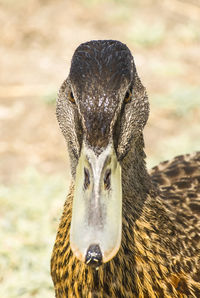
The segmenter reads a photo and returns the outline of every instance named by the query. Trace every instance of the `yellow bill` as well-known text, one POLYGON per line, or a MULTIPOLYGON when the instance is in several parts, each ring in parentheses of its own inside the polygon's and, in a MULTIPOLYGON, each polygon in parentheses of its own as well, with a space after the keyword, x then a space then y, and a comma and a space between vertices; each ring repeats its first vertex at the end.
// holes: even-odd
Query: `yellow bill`
POLYGON ((121 243, 122 217, 122 197, 121 174, 121 167, 119 163, 114 149, 112 144, 110 144, 102 151, 100 155, 96 155, 93 150, 83 143, 82 149, 76 171, 75 190, 73 201, 72 216, 70 234, 70 242, 72 251, 77 258, 87 264, 97 266, 108 261, 114 257, 118 251, 121 243))

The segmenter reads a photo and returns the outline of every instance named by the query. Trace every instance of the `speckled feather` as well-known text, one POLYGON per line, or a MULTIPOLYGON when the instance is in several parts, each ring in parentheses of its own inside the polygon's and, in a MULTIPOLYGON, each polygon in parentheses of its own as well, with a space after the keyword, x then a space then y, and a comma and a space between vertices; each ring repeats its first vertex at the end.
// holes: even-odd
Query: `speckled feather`
MULTIPOLYGON (((110 88, 106 88, 98 69, 104 69, 103 61, 99 61, 100 54, 111 63, 111 74, 118 71, 114 64, 115 56, 122 57, 124 68, 134 61, 130 56, 124 57, 124 53, 130 53, 126 46, 116 41, 93 41, 80 46, 79 51, 88 47, 90 64, 86 58, 87 66, 87 80, 91 81, 90 94, 94 90, 99 82, 98 95, 105 91, 110 99, 113 95, 113 87, 117 89, 117 97, 111 100, 117 105, 111 112, 112 116, 105 127, 109 130, 105 135, 106 140, 99 143, 95 139, 91 140, 90 132, 86 137, 88 119, 81 102, 86 97, 88 89, 79 85, 76 80, 76 74, 83 75, 85 70, 82 64, 82 70, 78 69, 79 65, 75 63, 76 72, 65 81, 60 90, 57 107, 57 115, 60 126, 67 141, 71 162, 73 180, 83 137, 85 137, 90 146, 96 148, 105 145, 113 134, 116 151, 120 160, 122 169, 123 209, 123 222, 121 247, 116 257, 96 270, 77 260, 70 249, 69 236, 74 188, 74 179, 65 204, 56 239, 51 262, 51 272, 55 288, 56 297, 60 298, 69 297, 200 297, 200 157, 200 153, 176 157, 175 159, 163 163, 151 170, 150 176, 147 172, 145 162, 144 144, 142 131, 148 118, 149 110, 148 100, 145 89, 140 82, 134 66, 122 81, 118 80, 119 86, 114 85, 110 88), (134 98, 129 105, 123 106, 123 96, 132 83, 134 98), (74 105, 68 101, 68 94, 71 88, 79 101, 74 105), (93 66, 93 56, 98 67, 93 66), (112 50, 106 50, 110 45, 112 50), (97 51, 99 55, 94 55, 97 51)), ((100 96, 95 95, 92 99, 96 103, 90 103, 94 109, 98 106, 104 116, 105 104, 99 105, 100 96)), ((97 128, 101 123, 101 118, 96 113, 97 128)), ((73 69, 73 59, 71 73, 73 69)))

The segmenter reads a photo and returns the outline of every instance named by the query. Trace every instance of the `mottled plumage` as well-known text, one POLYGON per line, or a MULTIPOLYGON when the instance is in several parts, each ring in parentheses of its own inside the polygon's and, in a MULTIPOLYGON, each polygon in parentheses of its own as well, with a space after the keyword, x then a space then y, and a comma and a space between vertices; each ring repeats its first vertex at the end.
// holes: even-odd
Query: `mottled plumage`
POLYGON ((148 98, 145 89, 141 83, 136 71, 131 53, 125 45, 117 41, 92 41, 81 45, 75 51, 69 76, 61 87, 57 104, 57 117, 63 133, 67 141, 70 156, 73 181, 64 208, 58 231, 51 262, 51 272, 55 288, 56 297, 200 297, 200 153, 176 157, 171 161, 164 162, 152 169, 149 175, 146 169, 143 136, 143 129, 148 118, 149 110, 148 98), (122 233, 121 246, 118 253, 113 259, 96 269, 85 264, 76 258, 70 248, 69 236, 72 211, 72 203, 74 195, 74 181, 76 174, 76 169, 83 141, 98 155, 113 140, 116 153, 122 169, 122 233), (127 103, 123 102, 127 92, 132 92, 132 100, 127 103), (69 92, 73 92, 76 103, 69 102, 69 92))

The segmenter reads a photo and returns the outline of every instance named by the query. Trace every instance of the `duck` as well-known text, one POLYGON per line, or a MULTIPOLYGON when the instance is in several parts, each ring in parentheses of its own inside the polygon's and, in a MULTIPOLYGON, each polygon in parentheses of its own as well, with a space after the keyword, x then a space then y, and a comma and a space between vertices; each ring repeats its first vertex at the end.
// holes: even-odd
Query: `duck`
POLYGON ((182 155, 161 163, 148 172, 145 159, 143 131, 149 117, 149 102, 146 90, 139 78, 131 51, 124 43, 114 40, 94 40, 80 44, 74 52, 68 77, 63 83, 58 94, 56 113, 59 125, 66 141, 69 154, 72 180, 58 229, 51 260, 51 274, 57 298, 74 297, 153 297, 200 297, 200 152, 182 155))

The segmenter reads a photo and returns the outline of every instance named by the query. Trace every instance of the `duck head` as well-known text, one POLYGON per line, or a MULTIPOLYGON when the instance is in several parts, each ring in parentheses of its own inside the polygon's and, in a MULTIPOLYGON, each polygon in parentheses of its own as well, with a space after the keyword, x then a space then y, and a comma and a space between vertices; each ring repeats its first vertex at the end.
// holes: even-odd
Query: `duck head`
POLYGON ((75 256, 86 264, 98 266, 112 259, 118 251, 121 243, 122 225, 122 166, 124 157, 128 154, 133 140, 141 133, 148 118, 149 108, 146 92, 138 77, 131 52, 126 45, 117 41, 107 40, 105 41, 91 41, 80 45, 76 50, 73 56, 69 75, 61 87, 57 103, 57 117, 62 131, 67 141, 71 164, 71 169, 75 187, 72 210, 72 216, 70 232, 70 245, 75 256))

